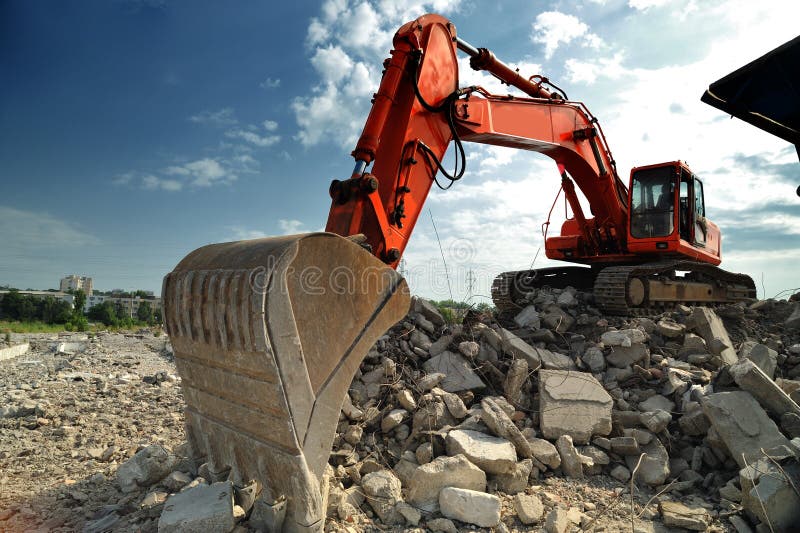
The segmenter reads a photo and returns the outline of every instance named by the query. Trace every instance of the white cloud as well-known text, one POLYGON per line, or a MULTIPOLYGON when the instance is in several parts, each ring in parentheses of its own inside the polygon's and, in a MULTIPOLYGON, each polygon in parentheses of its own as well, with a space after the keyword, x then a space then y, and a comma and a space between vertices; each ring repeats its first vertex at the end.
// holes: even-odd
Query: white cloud
POLYGON ((599 48, 604 44, 602 39, 597 35, 589 31, 589 26, 574 16, 557 11, 549 11, 538 14, 532 26, 531 39, 533 43, 545 44, 545 59, 550 59, 561 44, 569 44, 578 38, 584 47, 599 48))
POLYGON ((180 181, 172 179, 163 179, 153 175, 147 175, 142 177, 142 187, 148 190, 155 190, 159 189, 167 191, 178 191, 182 189, 183 183, 180 181))
POLYGON ((191 172, 185 167, 172 165, 167 167, 163 171, 163 173, 169 175, 174 175, 185 176, 191 172))
POLYGON ((301 233, 306 230, 303 229, 304 225, 301 221, 293 219, 281 219, 277 222, 282 233, 286 235, 301 233))
POLYGON ((183 165, 189 171, 191 178, 191 184, 200 187, 207 187, 219 183, 230 183, 238 178, 235 175, 230 173, 217 159, 205 158, 183 165))
POLYGON ((248 240, 269 237, 270 235, 261 230, 253 229, 242 226, 231 226, 227 228, 229 232, 223 240, 233 241, 248 240))
POLYGON ((262 127, 267 131, 276 131, 278 128, 278 123, 275 121, 270 120, 266 120, 262 122, 262 127))
POLYGON ((226 131, 225 136, 231 138, 236 138, 241 139, 256 146, 263 147, 269 147, 279 142, 281 137, 278 135, 261 135, 253 131, 238 128, 226 131))
POLYGON ((4 252, 23 252, 35 249, 44 249, 95 245, 100 243, 99 239, 71 222, 57 217, 44 211, 29 211, 6 206, 0 206, 0 235, 3 235, 3 246, 4 252))
POLYGON ((322 48, 318 48, 311 60, 312 65, 325 83, 337 83, 347 76, 354 64, 352 59, 338 46, 329 45, 328 47, 322 48))
POLYGON ((629 0, 628 5, 630 7, 637 10, 644 11, 654 7, 662 7, 666 5, 674 2, 674 0, 629 0))
POLYGON ((312 146, 325 141, 332 141, 344 147, 353 145, 369 111, 371 95, 377 90, 380 80, 380 65, 392 47, 392 35, 404 23, 428 12, 447 13, 457 10, 461 0, 433 0, 428 2, 393 0, 327 0, 322 4, 319 15, 312 18, 308 26, 306 43, 310 48, 309 59, 318 75, 318 81, 307 94, 295 98, 292 104, 299 130, 296 137, 304 146, 312 146))
POLYGON ((237 124, 238 120, 235 118, 233 108, 228 107, 215 111, 210 111, 206 110, 190 117, 189 120, 196 123, 213 125, 216 126, 229 126, 237 124))
POLYGON ((573 83, 583 83, 590 85, 600 78, 604 77, 609 79, 616 80, 624 76, 628 71, 623 65, 624 53, 620 52, 616 52, 612 57, 596 57, 591 60, 586 61, 573 58, 568 59, 565 63, 565 67, 567 74, 567 80, 573 83))
POLYGON ((280 87, 281 83, 281 79, 268 77, 258 85, 261 89, 272 89, 280 87))

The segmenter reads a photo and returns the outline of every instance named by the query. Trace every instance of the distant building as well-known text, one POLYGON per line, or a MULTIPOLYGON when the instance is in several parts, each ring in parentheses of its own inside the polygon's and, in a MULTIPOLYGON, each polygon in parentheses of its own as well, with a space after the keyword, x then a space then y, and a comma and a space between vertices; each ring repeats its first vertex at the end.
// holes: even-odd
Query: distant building
POLYGON ((154 312, 161 309, 161 299, 156 297, 150 298, 142 298, 138 296, 132 298, 128 297, 123 297, 103 295, 98 295, 87 296, 84 308, 84 312, 88 312, 91 307, 109 301, 115 305, 119 305, 122 309, 123 317, 127 316, 132 318, 136 317, 140 304, 147 301, 154 312))
POLYGON ((118 297, 105 297, 105 300, 109 300, 121 306, 124 314, 124 316, 135 318, 140 305, 146 301, 154 312, 160 310, 161 304, 161 298, 142 298, 137 296, 132 298, 118 297))
POLYGON ((92 278, 83 276, 70 275, 60 279, 60 290, 64 292, 82 290, 87 296, 91 296, 93 292, 92 278))
POLYGON ((94 306, 102 303, 111 297, 103 295, 97 294, 99 295, 87 295, 86 301, 84 305, 84 312, 88 312, 90 308, 94 306))

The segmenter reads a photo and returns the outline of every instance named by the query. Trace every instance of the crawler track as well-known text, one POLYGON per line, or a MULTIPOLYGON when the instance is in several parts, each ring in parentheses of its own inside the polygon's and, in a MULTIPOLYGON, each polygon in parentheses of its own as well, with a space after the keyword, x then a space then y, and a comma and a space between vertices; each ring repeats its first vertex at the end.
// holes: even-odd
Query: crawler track
POLYGON ((596 306, 605 314, 620 315, 638 314, 654 308, 662 309, 679 304, 697 304, 712 305, 753 300, 756 296, 755 284, 749 276, 726 271, 714 266, 703 263, 675 260, 634 265, 612 266, 598 270, 582 267, 570 267, 508 272, 496 276, 492 288, 492 298, 500 311, 511 311, 524 307, 526 295, 535 289, 547 285, 554 288, 570 286, 583 290, 593 289, 596 306), (651 300, 650 291, 655 284, 669 286, 674 293, 674 297, 661 297, 651 300), (690 289, 700 283, 712 288, 700 298, 690 289), (676 270, 689 272, 683 277, 675 277, 676 270))

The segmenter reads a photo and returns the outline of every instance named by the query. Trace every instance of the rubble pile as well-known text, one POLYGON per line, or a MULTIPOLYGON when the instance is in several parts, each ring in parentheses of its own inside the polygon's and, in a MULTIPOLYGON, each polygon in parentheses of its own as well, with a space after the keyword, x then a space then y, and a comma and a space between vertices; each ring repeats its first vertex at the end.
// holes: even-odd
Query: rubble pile
MULTIPOLYGON (((359 368, 344 402, 322 490, 327 497, 327 531, 451 531, 487 529, 499 531, 793 531, 800 525, 800 303, 770 300, 714 308, 681 306, 645 317, 603 317, 593 306, 592 296, 572 289, 554 290, 535 290, 520 310, 498 316, 469 312, 461 324, 448 324, 434 305, 416 298, 410 313, 375 344, 359 368)), ((120 357, 117 334, 95 339, 71 355, 52 352, 36 365, 23 363, 43 351, 34 338, 26 356, 1 363, 0 530, 162 531, 276 531, 281 527, 286 500, 255 483, 242 487, 192 456, 182 434, 182 402, 165 341, 144 334, 142 364, 120 357)))

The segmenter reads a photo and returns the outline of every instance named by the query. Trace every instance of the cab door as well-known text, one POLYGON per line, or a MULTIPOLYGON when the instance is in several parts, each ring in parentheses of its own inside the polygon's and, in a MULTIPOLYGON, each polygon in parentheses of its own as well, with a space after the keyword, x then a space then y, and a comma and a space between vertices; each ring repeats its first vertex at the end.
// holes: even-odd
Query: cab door
POLYGON ((703 185, 700 180, 694 177, 692 184, 693 194, 692 205, 693 233, 693 244, 699 246, 705 247, 708 235, 708 228, 705 215, 703 185))

